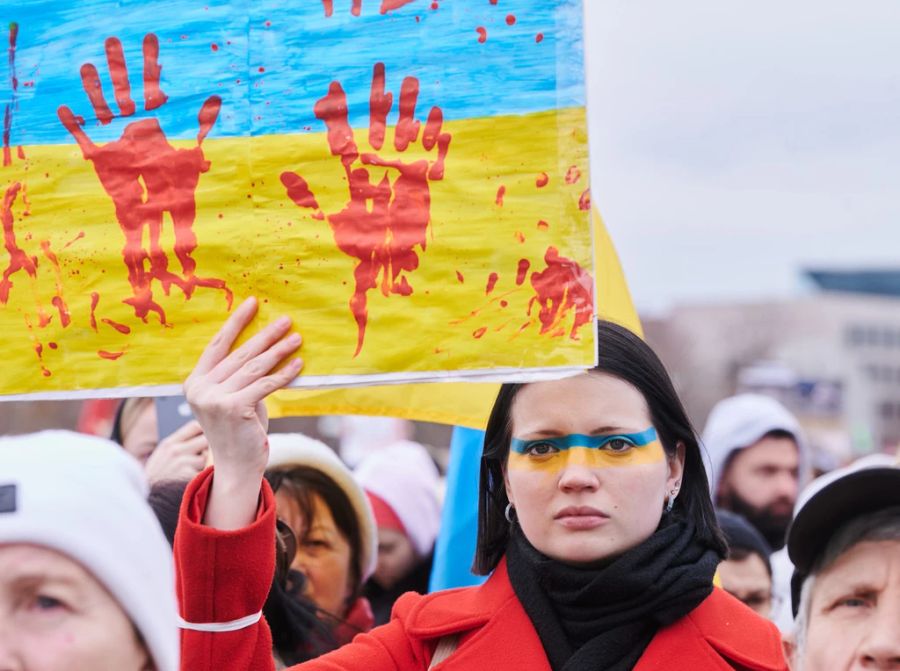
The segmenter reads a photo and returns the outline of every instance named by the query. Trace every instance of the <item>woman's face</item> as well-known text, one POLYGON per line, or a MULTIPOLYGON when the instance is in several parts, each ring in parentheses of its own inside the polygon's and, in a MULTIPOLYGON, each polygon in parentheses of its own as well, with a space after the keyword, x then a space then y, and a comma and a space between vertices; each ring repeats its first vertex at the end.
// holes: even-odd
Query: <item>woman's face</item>
POLYGON ((95 671, 99 669, 115 669, 125 671, 137 671, 154 668, 128 617, 107 590, 79 564, 59 553, 42 547, 23 544, 0 545, 0 669, 21 669, 27 671, 95 671))
POLYGON ((338 617, 344 617, 348 609, 347 601, 353 591, 351 565, 352 558, 350 545, 335 523, 330 509, 319 495, 312 496, 313 514, 308 528, 296 500, 288 491, 281 489, 275 494, 277 515, 288 524, 297 537, 297 553, 290 567, 306 575, 306 588, 304 594, 319 607, 338 617))
POLYGON ((678 488, 683 470, 683 446, 675 458, 667 458, 660 442, 653 435, 649 409, 641 393, 630 384, 605 373, 592 372, 560 380, 526 384, 514 398, 511 410, 511 430, 515 445, 510 451, 505 473, 507 493, 526 538, 543 554, 570 564, 587 564, 618 555, 648 539, 659 524, 667 492, 678 488))
POLYGON ((155 403, 151 400, 142 399, 137 402, 142 405, 134 411, 134 416, 129 418, 129 426, 122 426, 122 447, 144 465, 159 442, 158 435, 157 415, 155 403))

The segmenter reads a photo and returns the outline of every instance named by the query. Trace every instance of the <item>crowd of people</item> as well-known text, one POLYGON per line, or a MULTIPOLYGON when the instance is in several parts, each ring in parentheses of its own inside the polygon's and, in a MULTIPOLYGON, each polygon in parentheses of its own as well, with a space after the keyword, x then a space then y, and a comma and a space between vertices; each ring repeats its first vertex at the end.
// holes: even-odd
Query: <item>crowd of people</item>
POLYGON ((280 668, 394 670, 418 669, 613 670, 689 669, 800 670, 900 669, 900 468, 895 455, 873 454, 813 479, 811 448, 798 419, 774 399, 751 393, 724 399, 712 410, 702 433, 696 432, 661 361, 641 339, 615 323, 598 322, 598 365, 576 377, 501 386, 487 425, 480 467, 477 544, 471 570, 487 578, 480 586, 427 593, 441 517, 440 471, 430 451, 403 436, 352 460, 352 468, 329 446, 305 435, 269 433, 262 400, 301 374, 300 338, 283 318, 244 340, 241 336, 257 311, 254 298, 236 309, 204 352, 184 386, 195 419, 161 437, 153 401, 133 398, 120 405, 111 440, 58 431, 0 439, 0 671, 102 670, 133 671, 260 671, 280 668))

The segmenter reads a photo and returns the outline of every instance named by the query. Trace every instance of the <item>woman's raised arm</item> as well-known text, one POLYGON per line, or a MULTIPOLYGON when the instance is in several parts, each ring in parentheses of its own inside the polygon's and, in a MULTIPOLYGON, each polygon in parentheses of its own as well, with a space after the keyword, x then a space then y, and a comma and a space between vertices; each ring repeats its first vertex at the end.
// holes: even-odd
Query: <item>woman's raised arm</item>
POLYGON ((302 360, 293 358, 280 368, 276 367, 300 347, 300 334, 290 333, 291 319, 283 317, 270 324, 233 351, 232 347, 257 312, 258 304, 255 298, 249 298, 236 309, 206 348, 184 385, 185 395, 207 437, 215 466, 214 477, 203 524, 224 530, 242 529, 256 518, 261 483, 268 459, 267 420, 263 399, 271 393, 289 384, 302 369, 302 360))

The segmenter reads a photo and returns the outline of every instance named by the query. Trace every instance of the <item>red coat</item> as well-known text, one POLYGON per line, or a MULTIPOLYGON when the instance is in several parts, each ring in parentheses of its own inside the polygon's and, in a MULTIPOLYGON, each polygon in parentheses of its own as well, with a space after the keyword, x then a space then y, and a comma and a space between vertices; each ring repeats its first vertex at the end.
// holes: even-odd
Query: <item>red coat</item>
MULTIPOLYGON (((535 628, 514 593, 503 561, 483 586, 444 591, 425 596, 409 593, 396 602, 390 623, 355 638, 352 644, 298 667, 308 671, 364 670, 369 671, 427 670, 436 642, 445 635, 460 634, 458 648, 436 669, 450 671, 488 668, 492 671, 550 671, 550 667, 535 628)), ((258 518, 249 528, 227 533, 199 525, 207 499, 210 471, 205 471, 188 488, 182 508, 175 548, 182 616, 190 622, 219 622, 239 619, 262 609, 271 581, 274 563, 274 501, 270 490, 264 485, 258 518)), ((689 614, 657 633, 636 665, 634 671, 729 671, 736 668, 748 671, 787 671, 776 626, 761 618, 719 588, 689 614)), ((258 624, 230 633, 203 633, 186 631, 182 641, 182 668, 187 671, 272 671, 271 636, 263 619, 258 624)))

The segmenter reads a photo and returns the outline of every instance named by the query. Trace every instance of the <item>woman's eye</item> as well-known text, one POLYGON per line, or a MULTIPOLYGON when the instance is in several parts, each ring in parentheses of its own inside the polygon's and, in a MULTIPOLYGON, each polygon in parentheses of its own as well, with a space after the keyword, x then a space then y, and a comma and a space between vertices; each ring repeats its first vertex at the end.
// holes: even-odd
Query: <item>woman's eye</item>
POLYGON ((45 595, 36 595, 34 598, 33 605, 36 610, 45 611, 51 611, 63 608, 64 606, 63 602, 53 597, 45 595))
POLYGON ((612 452, 625 452, 634 447, 632 443, 623 438, 613 438, 603 444, 603 448, 612 452))
POLYGON ((836 602, 835 607, 862 608, 866 607, 869 603, 867 599, 857 596, 840 599, 836 602))
POLYGON ((556 447, 550 443, 544 442, 538 442, 532 443, 527 447, 527 453, 536 456, 547 456, 557 451, 556 447))

